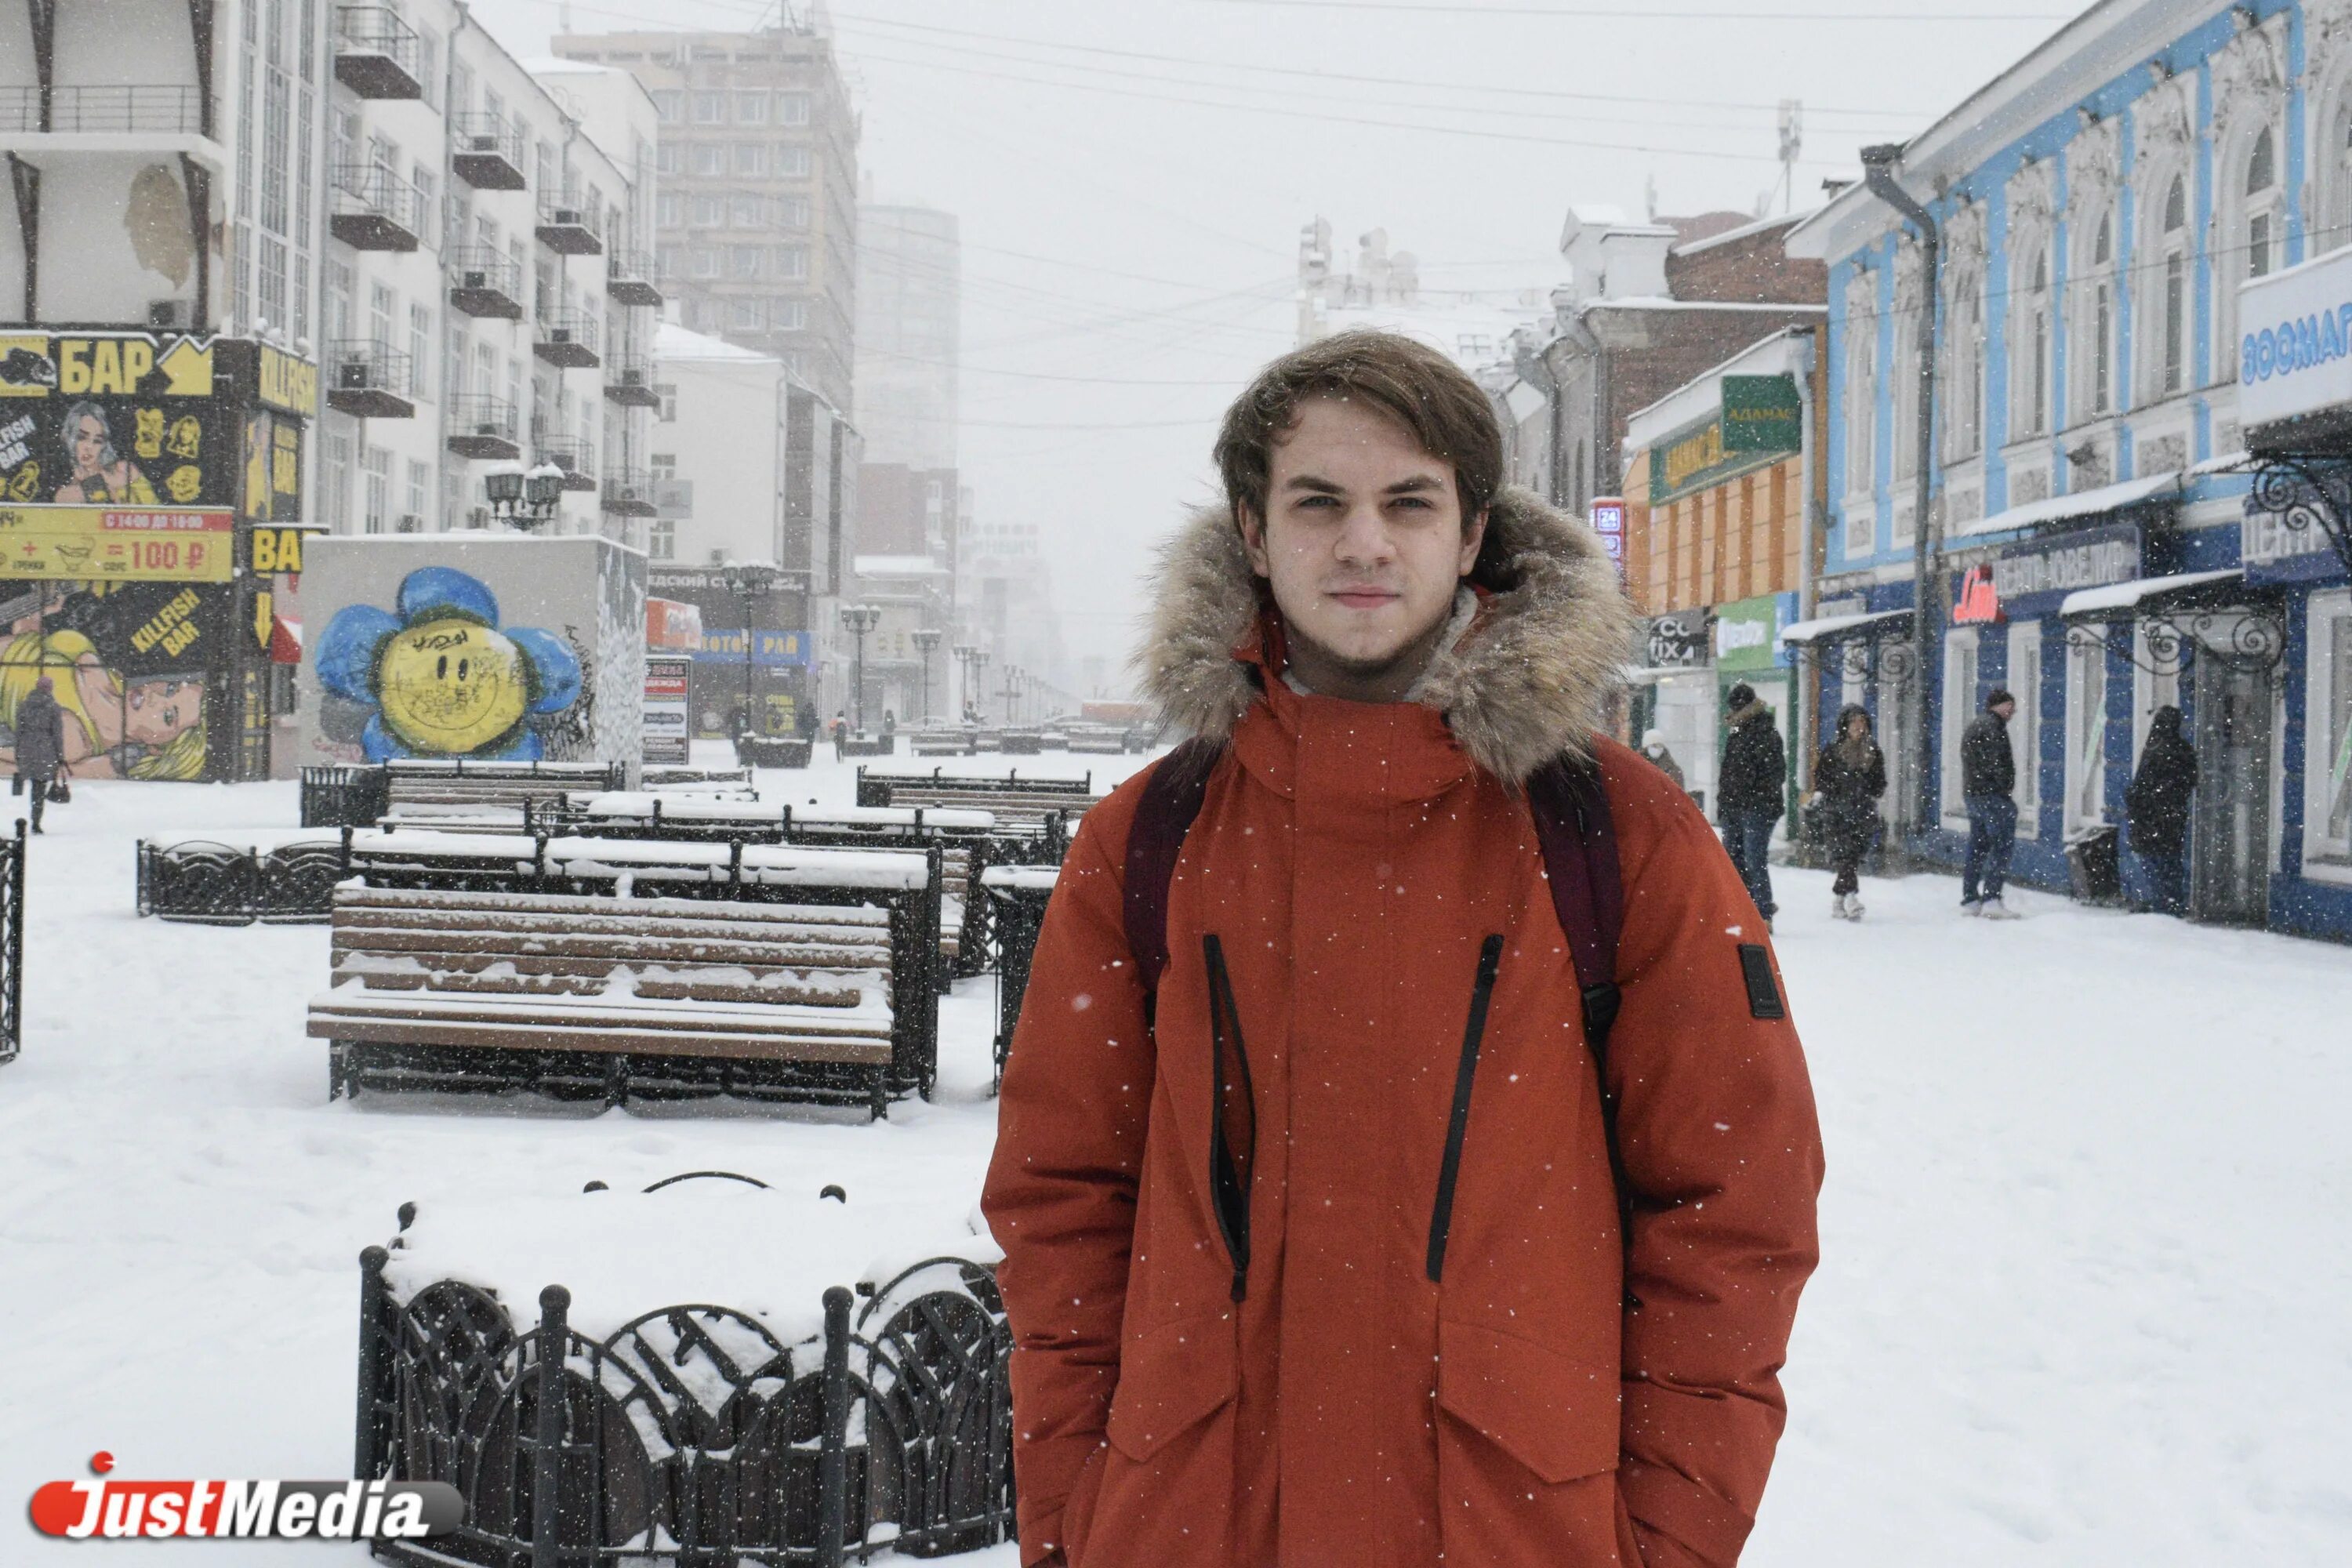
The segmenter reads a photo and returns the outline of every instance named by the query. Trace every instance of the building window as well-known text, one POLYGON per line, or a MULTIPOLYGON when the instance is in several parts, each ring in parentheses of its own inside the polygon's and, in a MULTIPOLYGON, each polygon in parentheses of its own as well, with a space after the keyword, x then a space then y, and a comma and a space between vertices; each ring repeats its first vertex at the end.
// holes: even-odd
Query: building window
POLYGON ((811 173, 811 153, 807 146, 785 143, 775 147, 773 173, 780 177, 806 178, 811 173))
POLYGON ((663 123, 677 123, 682 119, 683 93, 677 89, 657 89, 649 93, 658 119, 663 123))
POLYGON ((736 123, 749 125, 764 125, 768 121, 769 96, 764 90, 757 91, 737 91, 734 95, 734 116, 736 123))
POLYGON ((1869 555, 1874 548, 1874 509, 1873 505, 1876 391, 1874 372, 1877 323, 1874 313, 1849 309, 1846 319, 1845 489, 1853 500, 1846 516, 1846 552, 1849 556, 1869 555))
POLYGON ((675 175, 684 173, 681 144, 671 142, 663 142, 657 144, 656 155, 656 168, 657 174, 675 175))
POLYGON ((776 247, 775 257, 776 277, 785 279, 805 279, 809 272, 809 253, 807 247, 803 246, 776 247))
POLYGON ((738 194, 730 199, 732 226, 742 228, 757 228, 765 226, 762 199, 755 195, 738 194))
POLYGON ((656 384, 655 391, 659 401, 656 417, 659 423, 675 423, 677 416, 677 389, 675 384, 656 384))
POLYGON ((340 431, 329 431, 324 439, 324 479, 327 522, 337 532, 348 531, 350 521, 348 475, 352 444, 350 436, 340 431))
POLYGON ((761 247, 754 246, 734 246, 730 247, 729 267, 729 277, 740 280, 758 279, 761 271, 761 247))
POLYGON ((769 301, 769 321, 772 328, 778 331, 803 331, 807 326, 807 305, 803 300, 775 299, 769 301))
POLYGON ((725 174, 725 146, 720 143, 698 143, 693 145, 691 156, 694 174, 702 177, 715 177, 725 174))
POLYGON ((2050 426, 2050 355, 2052 344, 2052 313, 2049 259, 2046 245, 2037 245, 2032 253, 2028 285, 2017 309, 2015 346, 2012 352, 2014 400, 2011 437, 2045 434, 2050 426))
POLYGON ((765 164, 765 147, 763 143, 753 142, 741 142, 732 145, 732 173, 737 176, 754 177, 763 174, 765 164))
POLYGON ((433 323, 430 307, 413 302, 409 310, 408 351, 410 361, 410 391, 413 397, 429 401, 432 395, 430 376, 433 323))
POLYGON ((392 454, 387 448, 369 447, 363 459, 362 527, 365 532, 374 535, 386 531, 391 504, 392 454))
POLYGON ((403 531, 413 531, 421 528, 428 511, 427 497, 430 489, 432 470, 426 463, 412 459, 407 463, 406 513, 403 521, 403 531))
POLYGON ((698 279, 714 279, 719 275, 719 260, 717 247, 695 247, 692 250, 692 276, 698 279))
POLYGON ((693 122, 698 125, 720 125, 726 122, 726 94, 716 91, 697 91, 692 96, 693 122))
POLYGON ((1979 664, 1979 634, 1973 627, 1948 631, 1944 643, 1943 669, 1940 805, 1946 826, 1965 827, 1967 820, 1963 749, 1966 729, 1975 717, 1979 664))
POLYGON ((701 227, 718 226, 723 224, 725 205, 720 197, 698 195, 692 198, 692 220, 695 226, 701 227))
POLYGON ((2185 181, 2177 175, 2170 183, 2164 201, 2159 245, 2162 268, 2160 308, 2160 393, 2179 392, 2185 384, 2188 296, 2186 198, 2185 181))
POLYGON ((2247 155, 2242 188, 2242 209, 2237 219, 2235 254, 2218 257, 2220 276, 2214 304, 2216 379, 2235 383, 2239 374, 2238 289, 2242 283, 2269 275, 2279 265, 2284 223, 2273 131, 2266 126, 2258 132, 2247 155))
POLYGON ((1956 461, 1972 457, 1980 449, 1986 350, 1983 322, 1983 295, 1979 279, 1963 275, 1957 279, 1948 315, 1950 354, 1944 420, 1947 460, 1956 461))
POLYGON ((803 231, 810 226, 811 216, 811 204, 805 197, 784 197, 779 203, 782 226, 803 231))
POLYGON ((2087 347, 2088 409, 2094 415, 2111 413, 2113 403, 2114 320, 2112 217, 2103 214, 2095 229, 2089 289, 2089 340, 2087 347))
POLYGON ((2070 838, 2082 830, 2104 825, 2105 818, 2106 649, 2103 636, 2087 636, 2067 644, 2066 722, 2067 726, 2065 759, 2066 795, 2063 825, 2070 838))
POLYGON ((809 124, 811 121, 811 98, 806 92, 783 92, 777 95, 776 105, 776 117, 778 124, 797 126, 809 124))
POLYGON ((2039 622, 2013 623, 2009 631, 2008 668, 2004 685, 2016 696, 2017 707, 2010 726, 2017 771, 2015 798, 2019 807, 2019 835, 2025 837, 2038 837, 2042 710, 2042 627, 2039 622))
POLYGON ((672 561, 676 559, 676 520, 665 518, 656 518, 648 523, 648 555, 654 561, 672 561))
POLYGON ((757 300, 744 299, 732 299, 726 301, 726 321, 729 329, 738 331, 755 331, 761 325, 760 303, 757 300))
POLYGON ((2305 862, 2352 867, 2352 594, 2342 591, 2313 595, 2309 602, 2309 649, 2306 729, 2307 747, 2305 853, 2305 862))
POLYGON ((656 197, 656 226, 665 229, 684 226, 686 207, 684 198, 677 195, 665 193, 656 197))

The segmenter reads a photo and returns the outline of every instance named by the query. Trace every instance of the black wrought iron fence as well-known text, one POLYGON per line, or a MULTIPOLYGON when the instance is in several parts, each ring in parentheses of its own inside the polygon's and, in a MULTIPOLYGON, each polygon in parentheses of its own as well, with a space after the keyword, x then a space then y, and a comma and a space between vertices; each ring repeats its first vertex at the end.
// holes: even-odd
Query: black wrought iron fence
POLYGON ((385 1280, 386 1248, 362 1253, 355 1468, 358 1479, 446 1480, 466 1500, 465 1524, 428 1545, 378 1541, 377 1557, 439 1568, 456 1561, 499 1568, 592 1568, 625 1563, 730 1568, 744 1559, 780 1568, 865 1562, 880 1547, 923 1557, 971 1551, 1013 1537, 1008 1326, 991 1269, 961 1258, 934 1258, 875 1289, 825 1290, 822 1334, 787 1345, 758 1316, 723 1305, 684 1304, 646 1312, 599 1340, 571 1329, 571 1292, 556 1284, 541 1291, 537 1322, 519 1326, 491 1291, 446 1279, 397 1301, 385 1280))
POLYGON ((303 767, 299 777, 300 826, 367 826, 380 820, 390 809, 390 778, 386 770, 379 766, 328 765, 303 767))
POLYGON ((324 923, 331 916, 333 885, 350 872, 349 828, 341 835, 267 847, 202 839, 140 842, 137 847, 136 909, 139 915, 197 923, 324 923))
POLYGON ((25 821, 18 819, 12 837, 0 838, 0 1065, 14 1059, 19 1052, 21 1035, 26 839, 25 821))

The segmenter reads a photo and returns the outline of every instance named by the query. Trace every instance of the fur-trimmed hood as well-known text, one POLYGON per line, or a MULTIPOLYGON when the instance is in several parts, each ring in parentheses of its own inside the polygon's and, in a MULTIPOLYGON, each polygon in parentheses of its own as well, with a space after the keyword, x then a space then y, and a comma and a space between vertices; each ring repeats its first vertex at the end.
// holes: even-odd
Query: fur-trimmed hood
MULTIPOLYGON (((1457 743, 1475 764, 1514 788, 1554 756, 1588 753, 1603 702, 1618 685, 1632 646, 1633 616, 1612 561, 1589 526, 1522 489, 1506 489, 1489 503, 1489 546, 1472 582, 1486 595, 1468 632, 1435 655, 1414 697, 1444 716, 1457 743)), ((1171 724, 1191 733, 1228 737, 1260 691, 1253 667, 1243 656, 1266 611, 1229 507, 1198 510, 1161 553, 1149 631, 1136 660, 1144 690, 1171 724)))

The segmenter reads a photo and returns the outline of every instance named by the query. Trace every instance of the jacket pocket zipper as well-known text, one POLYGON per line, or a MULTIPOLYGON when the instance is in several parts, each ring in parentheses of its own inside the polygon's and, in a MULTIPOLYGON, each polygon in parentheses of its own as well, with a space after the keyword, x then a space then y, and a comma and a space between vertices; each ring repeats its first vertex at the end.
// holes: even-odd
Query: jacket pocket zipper
POLYGON ((1489 934, 1482 944, 1460 1058, 1454 1098, 1434 1202, 1426 1258, 1426 1275, 1433 1283, 1441 1282, 1462 1152, 1465 1141, 1480 1047, 1504 942, 1502 934, 1489 934))
POLYGON ((1217 1222, 1233 1266, 1231 1299, 1237 1303, 1245 1298, 1250 1249, 1250 1201, 1255 1136, 1255 1103, 1245 1047, 1229 974, 1218 936, 1206 933, 1202 942, 1208 980, 1213 1077, 1211 1150, 1211 1195, 1217 1222), (1228 1079, 1225 1057, 1229 1032, 1244 1123, 1241 1149, 1237 1152, 1227 1133, 1229 1092, 1236 1087, 1228 1079))

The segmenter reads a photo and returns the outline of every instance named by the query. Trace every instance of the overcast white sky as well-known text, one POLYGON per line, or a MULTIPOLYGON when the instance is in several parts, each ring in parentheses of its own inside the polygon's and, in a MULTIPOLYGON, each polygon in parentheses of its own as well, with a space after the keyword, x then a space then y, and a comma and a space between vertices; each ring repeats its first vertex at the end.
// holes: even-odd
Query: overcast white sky
MULTIPOLYGON (((1806 105, 1797 205, 1817 203, 1822 177, 1855 171, 1858 146, 1910 136, 2060 26, 2074 8, 2046 0, 842 0, 831 12, 865 118, 861 159, 882 200, 933 204, 960 214, 965 243, 961 462, 982 519, 1035 521, 1047 542, 1071 650, 1125 660, 1151 544, 1210 490, 1207 450, 1221 407, 1257 364, 1287 346, 1299 226, 1325 215, 1342 257, 1376 224, 1422 258, 1425 289, 1548 286, 1561 271, 1554 248, 1567 205, 1599 201, 1638 211, 1654 178, 1661 213, 1753 207, 1778 179, 1775 104, 1793 97, 1806 105)), ((477 16, 518 55, 541 52, 566 11, 578 32, 665 26, 746 27, 773 11, 763 0, 482 0, 477 16)))

